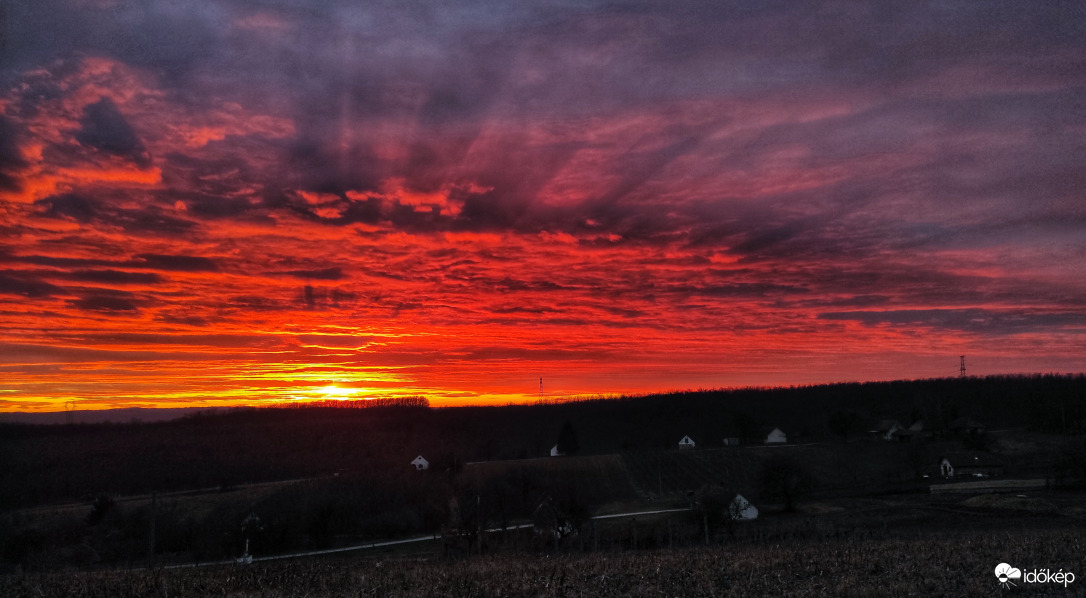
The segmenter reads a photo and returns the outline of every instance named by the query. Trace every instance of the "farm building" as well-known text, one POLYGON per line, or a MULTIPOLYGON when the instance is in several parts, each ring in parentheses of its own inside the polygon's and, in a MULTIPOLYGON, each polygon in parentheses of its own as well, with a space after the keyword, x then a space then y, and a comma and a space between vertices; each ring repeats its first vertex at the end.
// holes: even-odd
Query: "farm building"
POLYGON ((415 467, 415 469, 419 471, 426 470, 429 468, 429 463, 423 456, 419 455, 410 464, 415 467))
POLYGON ((765 444, 780 444, 787 443, 787 436, 780 428, 774 427, 765 430, 764 441, 765 444))
POLYGON ((932 437, 931 431, 926 429, 924 420, 916 420, 909 428, 901 430, 895 433, 894 437, 898 440, 904 442, 916 440, 927 439, 932 437))
POLYGON ((695 448, 696 444, 694 440, 690 436, 686 435, 679 441, 678 445, 680 449, 691 449, 695 448))
POLYGON ((940 472, 943 477, 948 479, 957 478, 982 477, 989 477, 1002 475, 1004 467, 1000 461, 988 453, 977 451, 968 451, 949 454, 940 459, 940 472))
POLYGON ((898 433, 905 429, 897 420, 889 419, 883 419, 878 422, 873 429, 869 432, 872 437, 879 440, 893 440, 898 433))
POLYGON ((758 519, 759 513, 758 509, 745 498, 741 494, 737 494, 730 503, 729 507, 729 511, 733 519, 741 521, 758 519))
POLYGON ((739 437, 735 436, 729 436, 731 437, 726 437, 722 439, 723 446, 737 446, 741 443, 739 437))
POLYGON ((552 457, 556 457, 563 456, 566 455, 558 450, 558 446, 556 443, 550 450, 549 455, 552 457))

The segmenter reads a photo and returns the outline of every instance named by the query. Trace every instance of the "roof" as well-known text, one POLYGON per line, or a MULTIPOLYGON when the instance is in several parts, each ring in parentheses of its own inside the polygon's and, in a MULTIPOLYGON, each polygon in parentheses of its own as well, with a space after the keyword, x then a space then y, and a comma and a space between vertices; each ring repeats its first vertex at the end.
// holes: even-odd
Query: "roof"
POLYGON ((991 454, 980 451, 963 451, 965 452, 949 453, 942 458, 948 460, 952 466, 956 468, 965 467, 1002 467, 1004 464, 991 454))
POLYGON ((890 419, 884 419, 879 421, 875 428, 876 431, 881 432, 888 432, 894 429, 895 427, 900 428, 902 427, 900 423, 896 420, 890 419))

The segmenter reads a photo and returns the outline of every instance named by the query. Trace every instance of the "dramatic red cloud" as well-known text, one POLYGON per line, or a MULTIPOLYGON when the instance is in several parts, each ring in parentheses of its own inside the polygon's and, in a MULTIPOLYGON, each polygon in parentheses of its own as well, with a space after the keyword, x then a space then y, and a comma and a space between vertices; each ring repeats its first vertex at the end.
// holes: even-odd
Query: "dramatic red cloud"
POLYGON ((0 73, 0 411, 137 406, 189 406, 422 394, 438 405, 532 401, 542 376, 547 397, 954 375, 963 353, 972 373, 1086 371, 1086 262, 1084 58, 1082 27, 1042 2, 1005 16, 966 9, 934 19, 922 6, 880 16, 858 8, 827 12, 804 3, 739 13, 697 5, 669 12, 598 7, 530 10, 518 3, 471 8, 460 2, 427 15, 341 3, 305 10, 271 4, 259 13, 233 0, 210 0, 185 10, 160 1, 134 8, 79 7, 43 0, 42 12, 18 13, 12 27, 41 34, 12 38, 10 63, 0 73))

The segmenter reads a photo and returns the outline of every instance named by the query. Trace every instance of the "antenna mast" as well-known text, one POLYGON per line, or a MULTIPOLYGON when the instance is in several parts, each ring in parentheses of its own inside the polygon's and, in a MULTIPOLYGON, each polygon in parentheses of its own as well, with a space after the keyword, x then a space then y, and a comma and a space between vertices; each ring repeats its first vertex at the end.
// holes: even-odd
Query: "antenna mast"
POLYGON ((965 360, 965 355, 960 355, 960 364, 959 377, 964 379, 966 371, 965 360))

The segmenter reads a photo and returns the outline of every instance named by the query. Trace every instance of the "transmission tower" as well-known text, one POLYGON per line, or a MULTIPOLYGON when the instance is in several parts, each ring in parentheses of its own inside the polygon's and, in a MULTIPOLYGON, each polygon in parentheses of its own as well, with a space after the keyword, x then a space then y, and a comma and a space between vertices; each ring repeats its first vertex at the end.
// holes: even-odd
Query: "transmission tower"
POLYGON ((961 354, 960 358, 960 362, 959 377, 964 379, 966 371, 965 360, 965 356, 961 354))
POLYGON ((539 382, 538 400, 541 404, 542 403, 544 398, 543 387, 543 379, 544 378, 540 377, 539 382))

